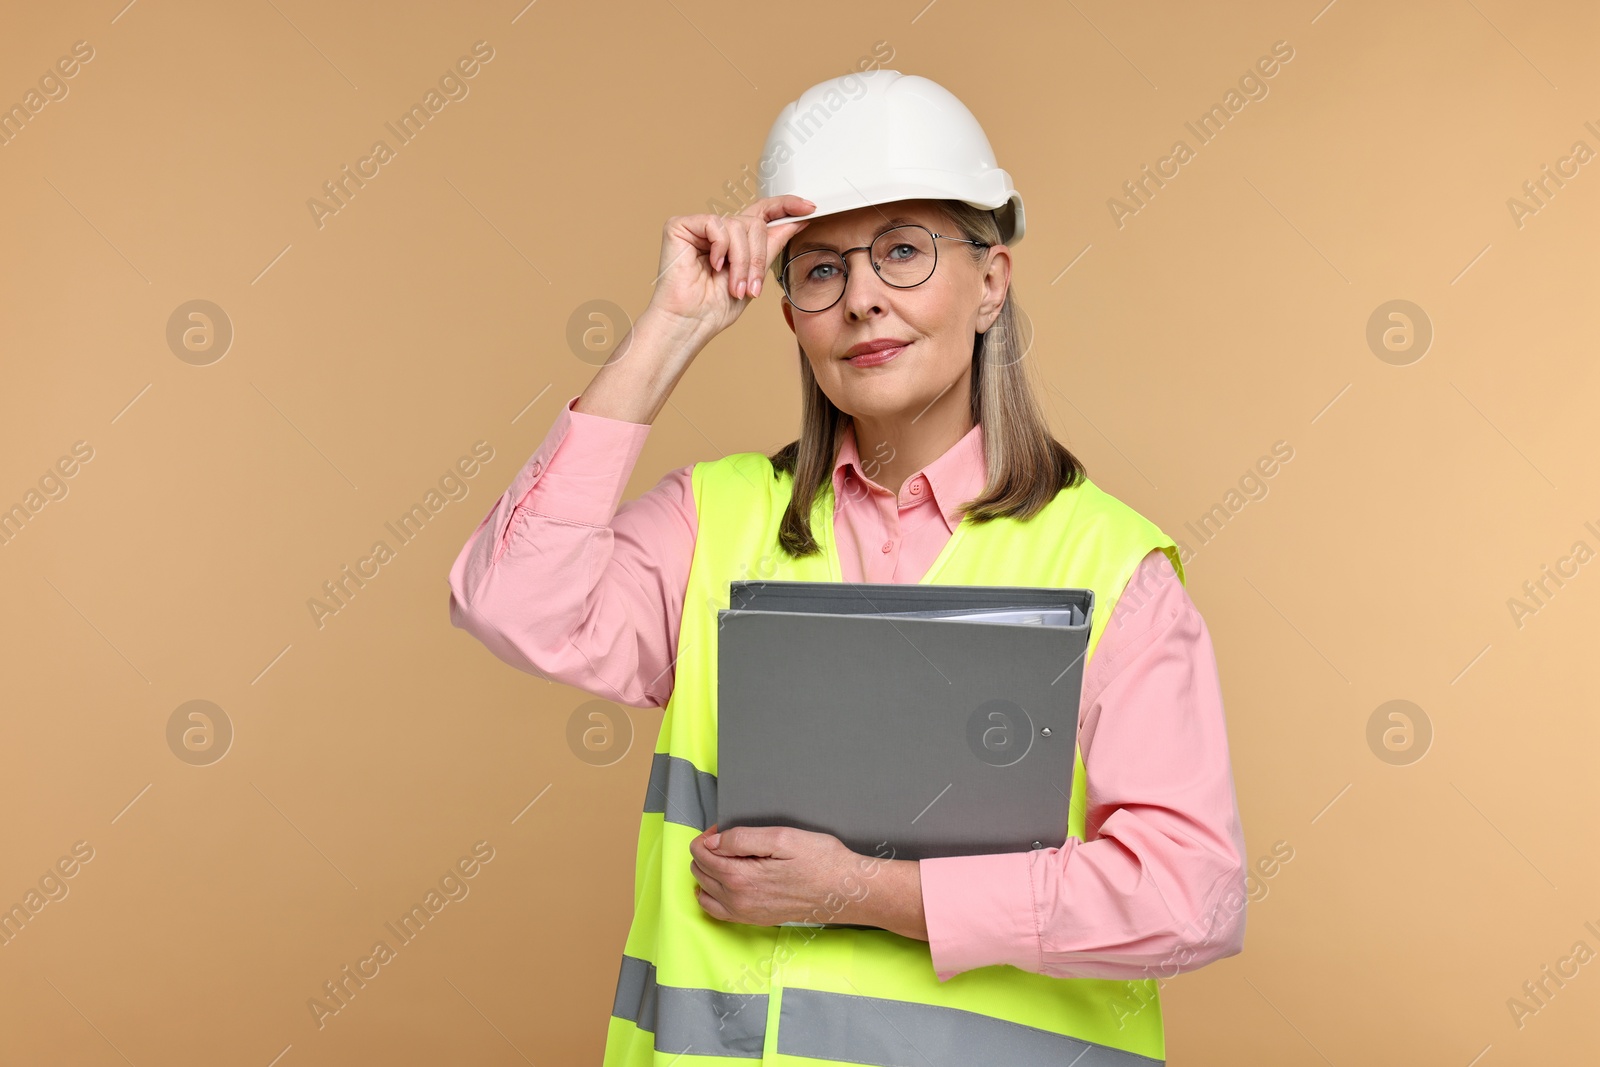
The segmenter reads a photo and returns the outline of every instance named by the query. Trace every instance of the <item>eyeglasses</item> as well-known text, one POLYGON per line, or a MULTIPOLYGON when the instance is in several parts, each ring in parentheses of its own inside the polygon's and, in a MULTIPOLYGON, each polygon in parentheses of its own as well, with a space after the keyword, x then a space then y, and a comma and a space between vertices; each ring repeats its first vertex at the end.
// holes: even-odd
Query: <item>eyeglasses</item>
POLYGON ((845 259, 852 251, 869 251, 869 261, 877 274, 886 284, 898 288, 912 288, 925 282, 933 275, 937 261, 937 239, 946 239, 988 248, 984 242, 938 234, 920 225, 911 224, 894 227, 879 235, 871 244, 836 252, 830 249, 812 250, 800 253, 785 264, 780 278, 784 292, 795 309, 809 313, 820 312, 832 307, 844 294, 849 273, 845 259))

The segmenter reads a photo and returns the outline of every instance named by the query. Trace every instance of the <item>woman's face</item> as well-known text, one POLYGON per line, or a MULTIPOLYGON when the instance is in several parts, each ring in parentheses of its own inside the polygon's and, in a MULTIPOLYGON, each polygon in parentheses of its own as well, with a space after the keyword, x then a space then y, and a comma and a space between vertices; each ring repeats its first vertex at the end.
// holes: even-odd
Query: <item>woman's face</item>
MULTIPOLYGON (((1009 283, 1009 252, 1002 244, 986 250, 976 263, 971 255, 974 246, 938 239, 936 271, 925 283, 907 290, 889 285, 872 269, 865 250, 848 255, 845 292, 831 308, 813 313, 796 310, 785 297, 782 310, 822 390, 840 410, 857 418, 880 419, 918 416, 942 396, 951 396, 965 409, 975 334, 986 331, 997 318, 1009 283), (845 356, 854 345, 885 338, 909 342, 892 360, 872 366, 853 366, 845 356)), ((883 231, 900 222, 918 223, 939 234, 962 237, 934 200, 906 200, 878 206, 870 206, 818 219, 796 234, 787 253, 791 258, 810 248, 825 247, 838 251, 870 244, 883 231)))

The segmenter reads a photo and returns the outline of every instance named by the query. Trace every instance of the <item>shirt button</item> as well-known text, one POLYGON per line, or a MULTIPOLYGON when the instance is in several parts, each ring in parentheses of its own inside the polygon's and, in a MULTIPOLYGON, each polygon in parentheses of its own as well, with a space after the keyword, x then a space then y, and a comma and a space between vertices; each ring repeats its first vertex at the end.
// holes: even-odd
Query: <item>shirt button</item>
POLYGON ((882 552, 886 554, 892 551, 893 545, 893 540, 886 540, 882 546, 882 552))
POLYGON ((919 495, 922 491, 922 486, 920 482, 915 482, 910 488, 911 495, 919 495))
POLYGON ((534 462, 531 467, 531 474, 535 476, 539 475, 542 470, 542 462, 534 462))

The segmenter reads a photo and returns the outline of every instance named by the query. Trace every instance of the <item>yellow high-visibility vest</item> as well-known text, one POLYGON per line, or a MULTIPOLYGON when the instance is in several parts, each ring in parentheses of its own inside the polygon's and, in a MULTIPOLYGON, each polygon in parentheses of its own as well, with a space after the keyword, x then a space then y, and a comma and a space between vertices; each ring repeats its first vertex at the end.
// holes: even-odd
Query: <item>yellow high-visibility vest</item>
MULTIPOLYGON (((689 842, 716 821, 718 609, 727 608, 732 580, 843 581, 834 536, 832 481, 819 492, 810 525, 823 552, 794 561, 780 548, 776 535, 794 483, 757 451, 694 464, 692 476, 698 531, 682 613, 675 681, 656 744, 638 840, 634 916, 626 942, 603 1059, 605 1067, 697 1067, 751 1063, 837 1067, 842 1064, 956 1067, 1053 1064, 1098 1067, 1165 1063, 1164 1033, 1157 981, 1053 977, 1001 964, 967 970, 942 983, 935 975, 928 943, 878 928, 761 926, 727 922, 708 915, 696 899, 689 842)), ((1146 553, 1161 547, 1183 579, 1176 545, 1156 525, 1085 479, 1027 521, 961 522, 920 583, 1090 588, 1095 594, 1086 665, 1123 589, 1146 553)), ((1087 771, 1077 748, 1067 833, 1083 841, 1087 771)))

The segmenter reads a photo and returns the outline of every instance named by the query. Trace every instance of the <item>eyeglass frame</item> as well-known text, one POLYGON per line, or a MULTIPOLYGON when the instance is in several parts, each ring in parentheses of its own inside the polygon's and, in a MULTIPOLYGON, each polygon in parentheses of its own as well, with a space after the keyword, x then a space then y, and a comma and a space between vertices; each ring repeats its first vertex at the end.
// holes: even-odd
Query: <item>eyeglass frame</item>
POLYGON ((838 303, 848 289, 850 270, 847 257, 853 251, 867 251, 874 274, 885 284, 898 289, 908 289, 920 286, 932 278, 937 269, 938 253, 937 239, 947 239, 986 248, 994 247, 984 242, 937 233, 925 226, 915 223, 901 223, 889 227, 874 237, 873 241, 867 245, 849 248, 835 253, 840 261, 844 277, 839 294, 831 304, 814 311, 800 308, 790 293, 787 274, 788 266, 802 257, 815 252, 835 252, 828 248, 808 249, 792 257, 781 266, 779 280, 786 296, 795 310, 808 314, 817 314, 829 310, 838 303), (884 278, 870 254, 871 247, 881 238, 897 229, 914 227, 921 229, 935 239, 934 250, 934 262, 927 277, 916 283, 906 286, 897 285, 884 278))

